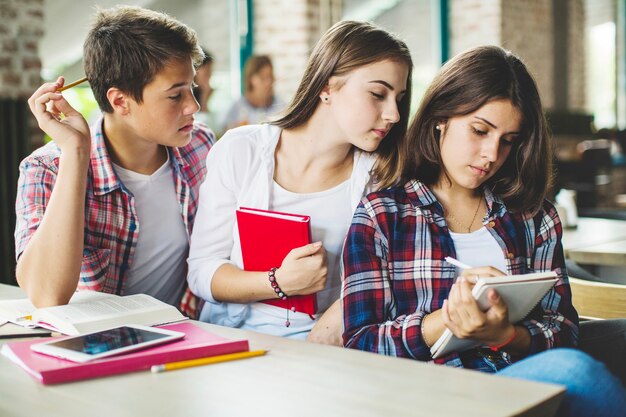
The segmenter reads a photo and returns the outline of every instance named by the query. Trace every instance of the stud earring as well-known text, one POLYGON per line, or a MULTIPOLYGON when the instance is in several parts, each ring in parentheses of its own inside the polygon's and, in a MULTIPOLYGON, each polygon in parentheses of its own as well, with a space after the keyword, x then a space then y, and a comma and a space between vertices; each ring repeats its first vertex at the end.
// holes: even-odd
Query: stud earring
POLYGON ((441 131, 441 126, 439 125, 438 124, 435 128, 436 130, 441 131))
POLYGON ((321 99, 326 103, 328 103, 329 99, 329 97, 327 96, 325 96, 321 99))

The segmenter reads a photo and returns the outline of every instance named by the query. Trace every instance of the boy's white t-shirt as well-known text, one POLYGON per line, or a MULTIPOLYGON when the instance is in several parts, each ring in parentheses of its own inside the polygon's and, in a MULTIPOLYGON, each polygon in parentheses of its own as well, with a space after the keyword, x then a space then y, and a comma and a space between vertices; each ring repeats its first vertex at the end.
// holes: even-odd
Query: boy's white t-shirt
POLYGON ((138 223, 138 238, 131 266, 125 286, 125 294, 146 293, 171 305, 178 305, 183 292, 186 278, 186 259, 188 252, 188 239, 180 209, 173 179, 173 173, 168 154, 168 161, 151 175, 140 174, 113 164, 115 171, 126 188, 133 194, 138 223))
MULTIPOLYGON (((507 274, 507 264, 503 253, 501 247, 485 226, 471 233, 460 233, 450 232, 456 250, 457 260, 465 264, 473 267, 492 266, 507 274)), ((462 272, 457 266, 457 273, 462 272)))
MULTIPOLYGON (((272 193, 270 199, 270 210, 310 216, 312 242, 322 241, 326 252, 328 269, 326 286, 323 290, 317 293, 317 303, 318 311, 325 311, 330 305, 336 301, 341 286, 340 271, 340 263, 344 240, 353 215, 350 202, 349 179, 332 188, 319 192, 301 194, 288 191, 273 181, 272 193)), ((315 323, 313 319, 306 314, 297 312, 289 312, 290 327, 286 327, 287 309, 260 303, 252 303, 249 315, 242 328, 277 335, 304 339, 315 323)))

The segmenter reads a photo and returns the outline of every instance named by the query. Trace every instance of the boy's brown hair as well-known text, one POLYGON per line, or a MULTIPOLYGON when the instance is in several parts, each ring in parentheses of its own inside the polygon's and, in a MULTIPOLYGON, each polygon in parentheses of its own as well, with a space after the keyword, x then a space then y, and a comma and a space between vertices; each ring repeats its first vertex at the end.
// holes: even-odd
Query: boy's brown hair
POLYGON ((427 90, 409 129, 402 154, 402 178, 404 182, 417 179, 428 185, 436 183, 442 174, 447 176, 441 157, 439 124, 446 123, 451 118, 472 113, 491 101, 499 99, 508 99, 522 114, 521 131, 507 159, 497 173, 484 184, 504 200, 509 210, 537 212, 541 206, 553 179, 552 156, 552 145, 539 94, 534 80, 521 60, 510 52, 496 46, 481 46, 469 50, 456 56, 443 66, 427 90))
POLYGON ((153 80, 169 61, 190 59, 196 68, 202 61, 204 55, 198 41, 195 31, 166 14, 134 6, 120 6, 108 9, 101 9, 97 11, 94 24, 87 36, 83 48, 85 73, 101 111, 111 113, 113 109, 107 98, 107 92, 110 88, 115 87, 128 94, 138 103, 142 103, 144 87, 153 80))

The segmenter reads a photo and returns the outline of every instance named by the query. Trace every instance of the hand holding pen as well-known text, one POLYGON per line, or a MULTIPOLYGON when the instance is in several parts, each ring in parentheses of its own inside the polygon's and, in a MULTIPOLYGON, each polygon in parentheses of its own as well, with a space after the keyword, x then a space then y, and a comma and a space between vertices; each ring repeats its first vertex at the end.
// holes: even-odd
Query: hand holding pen
POLYGON ((58 88, 57 91, 57 92, 61 92, 71 88, 80 84, 86 81, 87 81, 87 77, 84 77, 71 83, 58 88))
POLYGON ((28 103, 31 111, 37 120, 40 128, 51 137, 63 152, 66 150, 71 151, 71 148, 87 150, 86 154, 89 155, 90 145, 90 132, 89 127, 83 116, 77 111, 66 101, 61 92, 79 83, 73 83, 64 87, 64 77, 59 77, 56 82, 43 84, 29 99, 28 103))
POLYGON ((445 261, 452 265, 453 265, 461 269, 471 269, 472 267, 466 264, 461 262, 454 258, 450 257, 445 257, 445 261))
POLYGON ((450 257, 445 257, 445 261, 450 264, 455 266, 461 270, 459 277, 465 278, 470 284, 474 285, 477 281, 479 277, 489 277, 502 276, 507 274, 492 266, 487 266, 473 267, 461 262, 454 258, 450 257))
POLYGON ((462 269, 459 279, 453 284, 448 297, 443 303, 440 316, 443 324, 453 332, 458 338, 469 338, 477 340, 493 345, 498 345, 493 341, 498 341, 503 333, 511 329, 508 319, 508 308, 504 301, 492 288, 487 295, 492 306, 483 312, 472 295, 472 290, 479 277, 501 276, 505 275, 496 268, 489 266, 473 268, 451 257, 445 257, 445 261, 462 269))

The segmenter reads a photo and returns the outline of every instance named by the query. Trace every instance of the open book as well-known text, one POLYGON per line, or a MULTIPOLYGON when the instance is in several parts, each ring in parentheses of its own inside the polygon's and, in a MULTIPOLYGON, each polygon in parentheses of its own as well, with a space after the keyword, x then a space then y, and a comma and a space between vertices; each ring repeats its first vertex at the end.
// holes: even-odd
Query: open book
MULTIPOLYGON (((491 305, 488 299, 488 290, 493 289, 502 297, 508 308, 509 320, 512 324, 518 322, 525 318, 555 284, 558 278, 556 273, 552 271, 519 275, 495 277, 480 277, 474 287, 472 293, 480 308, 485 312, 491 305)), ((481 345, 481 343, 470 339, 460 339, 454 336, 450 330, 446 329, 442 335, 431 347, 432 358, 438 358, 453 352, 461 352, 481 345)))
POLYGON ((126 324, 155 325, 179 321, 187 319, 176 308, 145 294, 122 296, 92 291, 80 291, 75 293, 67 305, 58 306, 36 309, 28 299, 8 300, 0 302, 0 318, 25 327, 32 327, 39 326, 69 335, 77 335, 101 330, 126 324))

